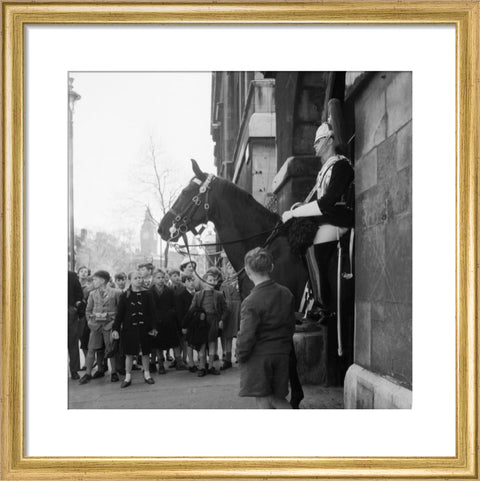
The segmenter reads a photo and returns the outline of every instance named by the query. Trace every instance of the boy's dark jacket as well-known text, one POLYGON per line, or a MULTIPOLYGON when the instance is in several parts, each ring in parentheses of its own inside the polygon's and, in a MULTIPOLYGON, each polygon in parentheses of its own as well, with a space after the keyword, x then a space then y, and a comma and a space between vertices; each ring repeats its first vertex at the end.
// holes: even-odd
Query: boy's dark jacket
POLYGON ((240 329, 237 336, 237 355, 240 362, 246 362, 251 356, 275 354, 290 354, 292 339, 295 329, 295 310, 294 297, 288 288, 269 280, 255 286, 247 298, 242 302, 241 309, 240 329))

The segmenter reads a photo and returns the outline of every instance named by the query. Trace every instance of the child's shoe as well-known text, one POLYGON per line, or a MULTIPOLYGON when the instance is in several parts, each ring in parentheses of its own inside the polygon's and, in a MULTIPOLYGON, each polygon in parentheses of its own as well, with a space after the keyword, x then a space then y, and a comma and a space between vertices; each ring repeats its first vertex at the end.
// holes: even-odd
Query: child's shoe
POLYGON ((216 369, 213 367, 209 369, 208 370, 208 374, 216 375, 220 375, 220 372, 216 369))
POLYGON ((159 364, 158 370, 158 374, 161 375, 167 374, 166 373, 166 371, 164 366, 162 362, 161 364, 159 364))
POLYGON ((226 370, 232 368, 232 362, 230 361, 224 361, 223 365, 220 368, 221 371, 226 370))
POLYGON ((124 380, 121 385, 120 387, 123 388, 125 388, 131 385, 131 381, 128 381, 124 380))
POLYGON ((119 381, 119 377, 117 373, 112 373, 111 376, 111 382, 117 382, 119 381))
POLYGON ((202 369, 198 370, 197 376, 199 377, 203 377, 207 374, 207 370, 205 369, 202 369))
POLYGON ((150 361, 149 368, 149 372, 154 373, 157 371, 156 366, 156 364, 151 362, 150 361))
POLYGON ((180 371, 187 370, 188 368, 185 363, 181 360, 179 360, 174 362, 176 362, 175 370, 180 371))
POLYGON ((189 372, 194 373, 198 371, 198 369, 196 365, 192 365, 194 366, 188 367, 189 372))
POLYGON ((92 378, 92 376, 88 374, 86 374, 79 380, 79 384, 83 385, 84 384, 88 383, 92 378))

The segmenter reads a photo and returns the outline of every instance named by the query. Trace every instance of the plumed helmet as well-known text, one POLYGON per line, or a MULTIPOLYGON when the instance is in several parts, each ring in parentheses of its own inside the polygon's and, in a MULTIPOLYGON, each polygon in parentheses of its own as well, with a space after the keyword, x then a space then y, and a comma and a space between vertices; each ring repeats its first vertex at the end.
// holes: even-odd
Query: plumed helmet
POLYGON ((318 128, 316 132, 314 143, 315 143, 322 138, 325 138, 333 136, 333 131, 331 125, 327 122, 323 122, 318 128))

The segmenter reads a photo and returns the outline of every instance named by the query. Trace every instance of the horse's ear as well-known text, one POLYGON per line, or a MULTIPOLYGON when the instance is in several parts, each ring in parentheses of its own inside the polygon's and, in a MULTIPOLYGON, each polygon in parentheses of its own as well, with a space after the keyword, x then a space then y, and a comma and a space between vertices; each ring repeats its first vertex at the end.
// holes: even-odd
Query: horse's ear
POLYGON ((191 159, 192 164, 192 168, 194 173, 196 177, 203 181, 206 179, 207 175, 202 171, 198 165, 198 163, 193 159, 191 159))

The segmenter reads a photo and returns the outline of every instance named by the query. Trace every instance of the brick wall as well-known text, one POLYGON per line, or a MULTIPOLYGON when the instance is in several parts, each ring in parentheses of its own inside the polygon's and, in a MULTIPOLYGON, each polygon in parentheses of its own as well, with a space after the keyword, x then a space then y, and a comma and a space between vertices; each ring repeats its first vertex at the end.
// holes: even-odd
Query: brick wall
POLYGON ((355 363, 374 372, 391 377, 410 388, 412 379, 412 146, 412 76, 410 72, 375 73, 359 90, 353 92, 349 101, 354 104, 356 133, 355 142, 356 221, 356 316, 355 363))

